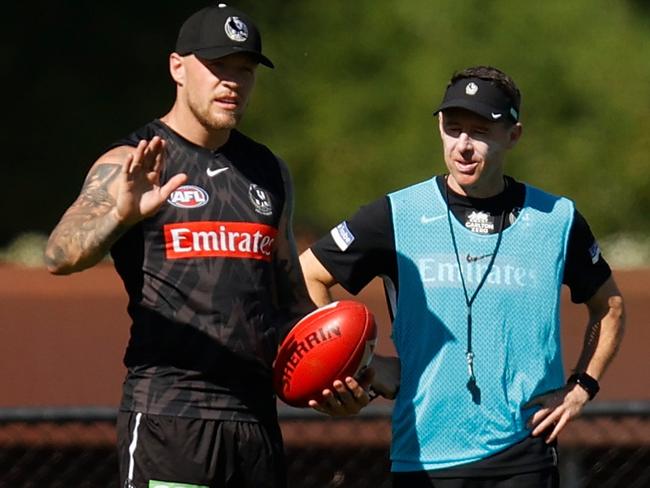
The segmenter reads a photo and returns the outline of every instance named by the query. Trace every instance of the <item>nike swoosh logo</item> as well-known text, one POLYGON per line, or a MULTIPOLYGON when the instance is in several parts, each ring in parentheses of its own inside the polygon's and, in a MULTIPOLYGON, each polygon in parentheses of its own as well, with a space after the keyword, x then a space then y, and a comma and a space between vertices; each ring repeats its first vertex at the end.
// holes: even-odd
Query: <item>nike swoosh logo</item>
POLYGON ((493 255, 493 253, 488 253, 490 254, 486 254, 477 256, 472 256, 469 254, 467 254, 466 259, 468 263, 470 263, 484 259, 493 255))
POLYGON ((432 216, 434 217, 428 217, 424 215, 422 215, 420 220, 422 224, 428 224, 441 219, 445 217, 446 215, 442 214, 444 215, 432 216))
POLYGON ((209 177, 212 177, 229 169, 228 167, 223 167, 225 168, 220 168, 213 170, 212 170, 209 168, 206 169, 206 172, 209 177))
POLYGON ((497 113, 493 113, 492 111, 491 115, 493 119, 499 119, 502 115, 503 114, 497 113))

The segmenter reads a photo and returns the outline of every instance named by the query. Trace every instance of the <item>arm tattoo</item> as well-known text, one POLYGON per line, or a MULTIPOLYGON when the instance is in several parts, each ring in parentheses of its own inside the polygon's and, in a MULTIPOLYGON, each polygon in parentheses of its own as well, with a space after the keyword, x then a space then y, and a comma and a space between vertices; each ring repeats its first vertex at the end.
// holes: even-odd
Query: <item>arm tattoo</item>
POLYGON ((80 206, 96 207, 109 206, 115 205, 115 200, 108 192, 108 188, 110 184, 119 174, 121 166, 117 164, 103 164, 97 166, 90 171, 85 181, 80 194, 80 206))
POLYGON ((63 217, 52 233, 46 254, 46 262, 49 266, 63 263, 69 260, 81 263, 80 269, 93 265, 102 258, 125 229, 115 223, 108 214, 115 205, 117 200, 109 193, 109 186, 117 177, 122 169, 120 164, 100 164, 91 169, 85 181, 79 196, 63 217))

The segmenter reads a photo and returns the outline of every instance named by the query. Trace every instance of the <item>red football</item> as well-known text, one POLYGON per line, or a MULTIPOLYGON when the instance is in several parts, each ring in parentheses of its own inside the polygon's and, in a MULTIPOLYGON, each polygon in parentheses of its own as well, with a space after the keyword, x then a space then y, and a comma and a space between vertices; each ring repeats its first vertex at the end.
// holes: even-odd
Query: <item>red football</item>
POLYGON ((356 301, 342 300, 320 308, 302 318, 292 329, 280 346, 274 365, 274 387, 279 397, 287 404, 298 407, 306 407, 310 399, 320 400, 322 390, 327 388, 331 389, 333 382, 354 375, 369 363, 373 353, 376 340, 376 327, 373 315, 365 305, 356 301))

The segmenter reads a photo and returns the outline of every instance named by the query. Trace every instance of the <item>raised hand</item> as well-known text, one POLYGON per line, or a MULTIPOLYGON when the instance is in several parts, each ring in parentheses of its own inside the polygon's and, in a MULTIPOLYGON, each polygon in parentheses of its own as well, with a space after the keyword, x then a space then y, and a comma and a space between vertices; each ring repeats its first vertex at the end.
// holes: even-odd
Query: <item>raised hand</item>
POLYGON ((103 258, 113 244, 130 226, 155 213, 174 190, 188 180, 186 174, 177 174, 161 186, 160 178, 163 167, 165 143, 160 137, 155 137, 150 141, 141 141, 135 149, 122 146, 107 152, 91 168, 78 198, 68 209, 51 234, 45 252, 45 260, 49 270, 55 274, 66 274, 82 270, 94 265, 103 258))
POLYGON ((117 189, 115 211, 117 219, 122 225, 131 225, 155 213, 174 190, 187 181, 187 176, 181 173, 174 176, 161 186, 160 178, 164 163, 165 141, 156 135, 149 141, 142 140, 131 154, 127 155, 120 172, 117 189))

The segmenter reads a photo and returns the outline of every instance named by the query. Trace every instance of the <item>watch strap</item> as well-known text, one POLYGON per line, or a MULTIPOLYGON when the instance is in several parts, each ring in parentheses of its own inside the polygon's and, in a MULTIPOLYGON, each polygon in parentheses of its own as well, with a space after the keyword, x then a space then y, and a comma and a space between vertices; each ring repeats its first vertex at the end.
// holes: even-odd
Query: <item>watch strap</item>
POLYGON ((585 372, 575 373, 570 376, 567 381, 567 384, 576 384, 582 387, 588 394, 590 400, 592 400, 600 390, 599 382, 594 378, 590 375, 585 372))

